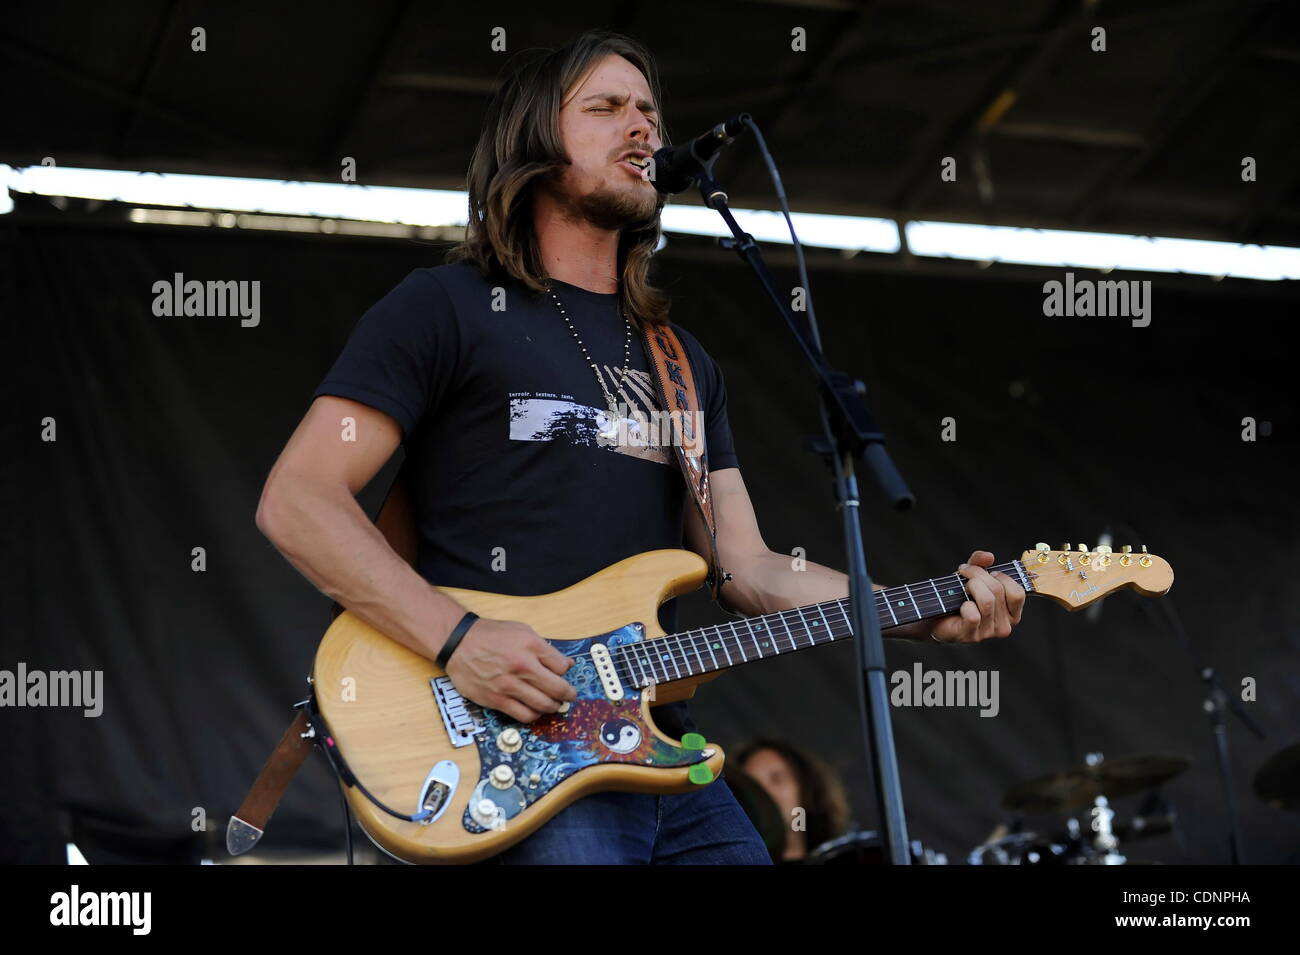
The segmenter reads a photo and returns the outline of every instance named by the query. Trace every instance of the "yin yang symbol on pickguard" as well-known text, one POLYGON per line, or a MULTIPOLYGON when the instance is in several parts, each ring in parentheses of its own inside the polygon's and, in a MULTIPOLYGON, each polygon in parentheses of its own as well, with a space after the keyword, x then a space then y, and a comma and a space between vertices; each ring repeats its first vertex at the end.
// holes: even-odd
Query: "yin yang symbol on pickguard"
POLYGON ((602 744, 615 753, 624 754, 631 752, 639 746, 642 740, 642 734, 640 728, 632 721, 622 718, 615 718, 602 723, 600 730, 600 737, 602 744))

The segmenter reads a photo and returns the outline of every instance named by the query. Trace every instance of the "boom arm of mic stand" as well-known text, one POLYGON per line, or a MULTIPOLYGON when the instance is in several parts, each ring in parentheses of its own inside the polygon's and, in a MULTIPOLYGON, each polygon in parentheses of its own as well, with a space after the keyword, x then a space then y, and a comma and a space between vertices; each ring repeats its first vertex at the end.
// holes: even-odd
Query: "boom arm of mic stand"
POLYGON ((696 178, 704 204, 720 213, 735 238, 733 248, 747 262, 790 329, 819 382, 826 453, 833 464, 844 526, 855 651, 863 679, 857 682, 861 730, 869 745, 879 816, 892 864, 911 864, 886 678, 886 663, 871 581, 867 569, 859 512, 860 503, 853 461, 862 459, 896 507, 907 507, 914 499, 884 448, 884 437, 863 401, 865 386, 847 375, 829 368, 819 347, 797 322, 777 288, 753 237, 741 229, 727 206, 727 198, 705 166, 696 178))

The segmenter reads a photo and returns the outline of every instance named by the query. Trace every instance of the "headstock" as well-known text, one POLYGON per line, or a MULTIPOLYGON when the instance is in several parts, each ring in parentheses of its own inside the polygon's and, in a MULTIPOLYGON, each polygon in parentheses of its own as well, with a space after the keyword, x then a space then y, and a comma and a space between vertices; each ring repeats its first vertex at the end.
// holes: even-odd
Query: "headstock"
POLYGON ((1099 545, 1090 551, 1083 543, 1073 550, 1067 542, 1060 550, 1052 550, 1047 543, 1038 543, 1035 550, 1023 552, 1021 561, 1026 570, 1033 575, 1032 582, 1035 592, 1051 598, 1071 611, 1078 610, 1124 587, 1129 587, 1148 597, 1163 595, 1172 587, 1173 571, 1164 559, 1148 553, 1144 545, 1139 553, 1126 545, 1117 554, 1109 546, 1099 545))

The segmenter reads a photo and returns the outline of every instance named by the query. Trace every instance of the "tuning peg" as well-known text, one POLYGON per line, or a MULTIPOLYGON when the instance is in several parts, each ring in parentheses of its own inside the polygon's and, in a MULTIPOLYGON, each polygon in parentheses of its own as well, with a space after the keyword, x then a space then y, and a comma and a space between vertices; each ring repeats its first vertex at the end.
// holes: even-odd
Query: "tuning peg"
POLYGON ((1121 549, 1123 554, 1128 554, 1132 552, 1132 545, 1123 545, 1121 549))
POLYGON ((1112 549, 1109 545, 1099 544, 1096 549, 1097 554, 1109 555, 1113 553, 1112 549))
POLYGON ((1142 556, 1139 562, 1142 567, 1146 568, 1152 566, 1152 557, 1147 553, 1147 548, 1144 544, 1142 547, 1142 556))
POLYGON ((1086 544, 1080 543, 1078 546, 1078 550, 1082 553, 1087 553, 1089 552, 1086 544))
POLYGON ((1040 542, 1036 544, 1035 549, 1039 551, 1050 551, 1050 546, 1046 543, 1040 542))
POLYGON ((1060 549, 1062 551, 1067 552, 1071 550, 1071 546, 1069 542, 1065 542, 1067 543, 1063 543, 1060 549))

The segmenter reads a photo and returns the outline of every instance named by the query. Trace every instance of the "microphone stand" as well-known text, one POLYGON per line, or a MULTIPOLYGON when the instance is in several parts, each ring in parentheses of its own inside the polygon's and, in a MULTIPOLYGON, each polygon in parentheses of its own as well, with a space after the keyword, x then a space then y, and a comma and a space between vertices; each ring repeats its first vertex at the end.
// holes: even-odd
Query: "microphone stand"
POLYGON ((860 502, 854 462, 860 459, 875 477, 886 496, 898 510, 908 508, 914 499, 883 446, 884 436, 864 403, 865 384, 827 365, 819 341, 810 338, 796 322, 763 259, 753 236, 743 231, 730 212, 726 195, 710 173, 716 155, 701 165, 693 176, 705 205, 721 214, 735 240, 722 240, 723 246, 733 248, 749 265, 781 315, 818 380, 824 434, 808 439, 808 449, 823 455, 834 471, 838 506, 842 514, 846 548, 855 652, 862 678, 857 684, 861 731, 869 742, 878 810, 891 864, 911 865, 886 679, 885 657, 871 581, 867 569, 859 514, 860 502))

